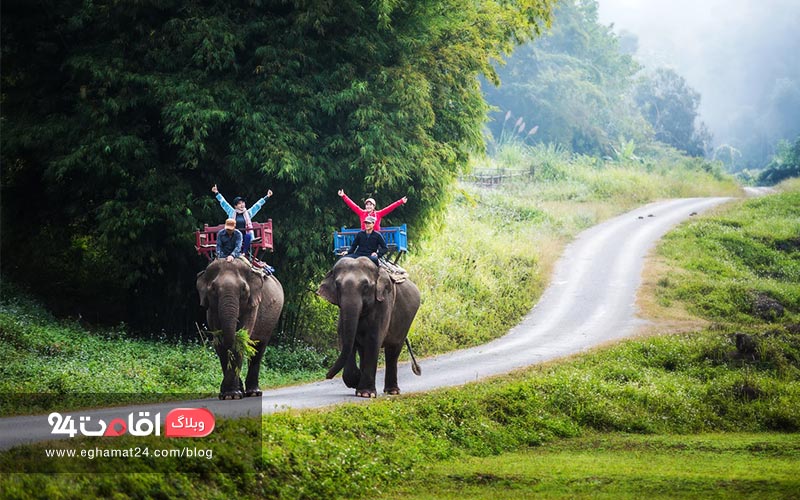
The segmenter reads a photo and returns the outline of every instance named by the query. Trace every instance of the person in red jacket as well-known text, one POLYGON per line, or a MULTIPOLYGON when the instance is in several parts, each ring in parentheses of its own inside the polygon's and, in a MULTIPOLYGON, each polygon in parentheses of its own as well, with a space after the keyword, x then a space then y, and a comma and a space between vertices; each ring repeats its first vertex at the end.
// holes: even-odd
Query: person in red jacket
POLYGON ((354 202, 340 189, 338 194, 343 200, 360 218, 361 230, 365 230, 365 217, 370 216, 375 217, 374 228, 375 232, 380 230, 380 223, 383 216, 391 212, 400 205, 407 203, 407 195, 386 207, 380 210, 375 210, 375 201, 372 197, 365 200, 365 208, 363 209, 354 202))

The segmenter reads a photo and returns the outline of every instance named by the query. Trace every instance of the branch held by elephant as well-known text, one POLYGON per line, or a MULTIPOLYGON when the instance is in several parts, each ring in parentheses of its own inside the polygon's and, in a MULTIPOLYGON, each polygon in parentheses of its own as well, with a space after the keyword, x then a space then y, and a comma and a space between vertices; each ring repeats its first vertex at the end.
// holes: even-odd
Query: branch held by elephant
MULTIPOLYGON (((241 329, 236 332, 232 346, 228 353, 228 368, 235 370, 236 377, 240 377, 241 366, 237 366, 234 359, 237 355, 247 359, 252 358, 256 353, 256 345, 259 340, 251 339, 247 329, 241 329)), ((220 330, 210 331, 213 337, 213 344, 215 348, 221 346, 223 341, 223 332, 220 330)))

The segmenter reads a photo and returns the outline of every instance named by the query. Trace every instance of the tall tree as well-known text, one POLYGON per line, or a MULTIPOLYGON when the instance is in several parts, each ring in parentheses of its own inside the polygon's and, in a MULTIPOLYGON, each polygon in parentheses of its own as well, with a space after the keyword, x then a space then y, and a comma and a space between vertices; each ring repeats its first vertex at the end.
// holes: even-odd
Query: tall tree
POLYGON ((706 125, 698 119, 698 109, 700 102, 700 94, 689 86, 684 78, 671 69, 659 68, 651 75, 646 75, 641 77, 636 90, 636 101, 644 116, 654 129, 656 139, 694 156, 703 156, 711 145, 711 135, 706 125))
POLYGON ((617 37, 608 26, 600 25, 597 0, 561 0, 555 10, 551 30, 544 36, 518 48, 499 71, 501 86, 483 85, 487 101, 498 109, 489 125, 495 140, 511 133, 530 142, 558 143, 576 152, 591 154, 609 154, 621 136, 641 142, 647 138, 647 128, 632 102, 633 77, 639 69, 629 53, 624 53, 617 37), (507 120, 509 111, 514 120, 507 120))
POLYGON ((261 212, 274 219, 276 247, 274 259, 291 304, 297 304, 313 278, 330 265, 330 230, 353 219, 335 193, 341 187, 354 196, 391 200, 407 194, 412 202, 392 216, 392 223, 404 218, 417 233, 443 209, 448 185, 465 164, 470 150, 482 147, 481 126, 487 111, 476 78, 481 73, 497 79, 490 62, 540 31, 555 0, 486 0, 482 2, 389 0, 142 0, 137 2, 64 0, 7 0, 2 3, 2 176, 3 272, 37 289, 56 302, 95 311, 101 319, 130 320, 142 327, 181 330, 191 319, 194 273, 204 264, 192 249, 192 231, 204 222, 219 223, 223 217, 208 188, 215 182, 228 197, 238 193, 254 201, 270 188, 276 193, 261 212))
POLYGON ((780 140, 777 146, 777 152, 767 166, 760 174, 758 179, 760 183, 770 185, 775 184, 789 178, 796 177, 800 177, 800 135, 792 142, 780 140))

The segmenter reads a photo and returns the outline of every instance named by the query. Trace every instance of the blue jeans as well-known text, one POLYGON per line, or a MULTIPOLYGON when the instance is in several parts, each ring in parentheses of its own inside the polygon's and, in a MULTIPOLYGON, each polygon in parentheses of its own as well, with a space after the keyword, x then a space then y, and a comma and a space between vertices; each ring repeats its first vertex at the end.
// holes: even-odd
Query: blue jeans
POLYGON ((251 242, 252 236, 249 232, 244 232, 243 236, 242 247, 242 255, 247 255, 249 251, 251 242))

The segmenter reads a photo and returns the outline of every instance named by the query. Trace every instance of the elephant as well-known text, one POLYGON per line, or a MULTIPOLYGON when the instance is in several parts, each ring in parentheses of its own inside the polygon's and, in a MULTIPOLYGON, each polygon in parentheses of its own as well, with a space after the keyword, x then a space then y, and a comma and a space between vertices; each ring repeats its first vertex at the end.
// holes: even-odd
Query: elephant
POLYGON ((343 257, 337 261, 319 286, 317 294, 339 308, 338 333, 341 351, 336 361, 327 373, 326 378, 331 379, 343 368, 343 380, 346 386, 356 389, 356 396, 367 398, 376 397, 376 375, 379 352, 382 346, 385 353, 386 371, 383 392, 391 395, 400 394, 397 378, 397 362, 411 325, 420 305, 420 291, 410 279, 396 284, 386 270, 377 266, 367 257, 343 257), (356 365, 356 353, 358 354, 360 365, 356 365))
POLYGON ((220 360, 223 374, 219 395, 220 399, 239 399, 243 397, 262 396, 259 386, 259 369, 268 342, 276 326, 283 307, 284 295, 282 284, 272 275, 266 275, 251 268, 250 264, 240 258, 229 262, 223 259, 216 259, 197 275, 196 285, 200 299, 200 305, 206 309, 208 329, 222 333, 220 341, 215 343, 215 349, 220 360), (249 334, 250 339, 255 340, 255 353, 249 361, 247 374, 244 386, 239 375, 243 362, 243 354, 233 349, 235 334, 241 329, 245 329, 249 334))

